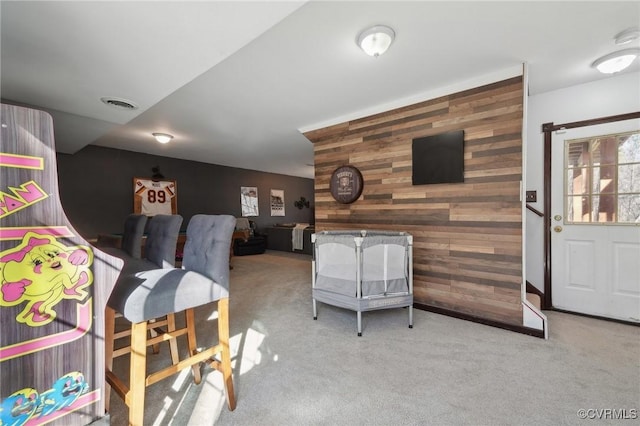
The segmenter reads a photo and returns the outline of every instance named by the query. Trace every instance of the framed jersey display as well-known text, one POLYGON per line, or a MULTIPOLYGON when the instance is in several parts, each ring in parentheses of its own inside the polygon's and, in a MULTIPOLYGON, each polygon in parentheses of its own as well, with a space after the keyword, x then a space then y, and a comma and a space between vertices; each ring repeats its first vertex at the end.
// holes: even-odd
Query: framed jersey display
POLYGON ((177 186, 175 180, 156 180, 149 178, 133 178, 134 204, 134 214, 143 214, 149 216, 154 216, 158 214, 177 214, 177 186))

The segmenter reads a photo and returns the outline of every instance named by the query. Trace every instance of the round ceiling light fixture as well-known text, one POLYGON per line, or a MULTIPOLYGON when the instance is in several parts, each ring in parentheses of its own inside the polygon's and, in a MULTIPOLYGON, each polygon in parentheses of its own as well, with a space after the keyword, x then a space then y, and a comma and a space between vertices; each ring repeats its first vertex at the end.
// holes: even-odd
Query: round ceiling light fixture
POLYGON ((103 97, 99 99, 107 105, 118 109, 127 110, 134 110, 138 109, 138 105, 131 101, 123 98, 111 97, 103 97))
POLYGON ((376 25, 361 32, 357 40, 358 46, 367 54, 374 57, 377 57, 385 53, 395 39, 395 33, 393 29, 387 26, 381 25, 376 25))
POLYGON ((165 144, 172 140, 174 136, 166 133, 152 133, 152 134, 156 140, 160 143, 165 144))
POLYGON ((602 73, 607 74, 612 74, 623 70, 630 66, 635 59, 640 55, 640 49, 636 48, 630 48, 611 53, 600 58, 593 62, 592 66, 602 73))

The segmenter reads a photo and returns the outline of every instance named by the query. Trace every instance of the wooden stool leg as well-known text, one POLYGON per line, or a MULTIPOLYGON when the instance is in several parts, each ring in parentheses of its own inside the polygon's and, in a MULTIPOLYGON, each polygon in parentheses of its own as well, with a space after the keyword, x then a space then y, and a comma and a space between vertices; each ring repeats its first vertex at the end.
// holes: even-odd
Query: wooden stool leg
POLYGON ((218 301, 218 325, 219 343, 221 346, 221 370, 224 382, 227 401, 229 410, 234 411, 236 404, 233 382, 231 363, 231 357, 229 343, 229 298, 223 298, 218 301))
MULTIPOLYGON (((178 352, 177 341, 175 338, 169 340, 170 352, 172 360, 172 364, 175 365, 180 361, 178 352)), ((172 332, 176 331, 175 318, 175 314, 171 313, 167 315, 167 328, 168 332, 172 332)))
MULTIPOLYGON (((114 334, 115 328, 115 311, 107 306, 105 312, 105 367, 107 371, 112 371, 113 367, 114 334)), ((105 381, 105 391, 104 395, 105 401, 105 411, 109 413, 110 403, 111 386, 105 381)))
MULTIPOLYGON (((159 343, 157 343, 152 345, 152 350, 154 354, 159 354, 160 347, 159 343)), ((149 328, 149 334, 151 338, 154 338, 158 336, 158 334, 153 328, 149 328)), ((153 323, 157 320, 153 319, 148 321, 150 322, 148 323, 153 323)))
POLYGON ((146 356, 147 346, 146 342, 147 334, 147 324, 144 320, 143 322, 132 324, 131 343, 130 376, 130 380, 129 384, 130 388, 125 402, 129 407, 129 426, 143 426, 144 412, 144 406, 146 383, 146 356))
MULTIPOLYGON (((197 346, 195 327, 195 317, 193 309, 187 309, 185 312, 185 316, 187 332, 187 338, 188 344, 189 356, 193 356, 198 353, 197 346)), ((193 372, 195 384, 201 384, 200 364, 195 364, 191 367, 193 372)))

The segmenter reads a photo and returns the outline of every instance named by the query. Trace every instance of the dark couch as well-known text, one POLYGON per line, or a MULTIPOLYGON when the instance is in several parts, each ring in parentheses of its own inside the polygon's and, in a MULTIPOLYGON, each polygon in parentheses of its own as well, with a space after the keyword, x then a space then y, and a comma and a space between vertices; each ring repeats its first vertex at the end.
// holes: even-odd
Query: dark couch
POLYGON ((257 230, 255 222, 248 220, 249 228, 239 230, 236 228, 234 235, 232 247, 234 256, 240 256, 260 254, 265 253, 267 246, 267 239, 265 235, 261 235, 257 230), (235 236, 238 234, 242 234, 241 238, 235 236))
POLYGON ((240 238, 234 239, 233 246, 234 255, 237 256, 260 254, 264 253, 267 247, 267 241, 265 236, 258 235, 254 235, 245 240, 240 238))

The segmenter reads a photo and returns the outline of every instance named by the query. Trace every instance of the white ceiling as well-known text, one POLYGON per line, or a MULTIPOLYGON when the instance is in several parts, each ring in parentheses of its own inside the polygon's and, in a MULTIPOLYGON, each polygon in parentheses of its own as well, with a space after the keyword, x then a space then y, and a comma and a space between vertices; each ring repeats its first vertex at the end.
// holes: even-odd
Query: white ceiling
MULTIPOLYGON (((530 95, 605 78, 589 65, 598 57, 630 46, 615 46, 613 35, 640 23, 640 2, 586 1, 550 2, 320 1, 191 1, 175 2, 6 1, 0 2, 1 28, 1 96, 4 101, 36 106, 53 113, 57 151, 71 154, 90 144, 248 169, 313 178, 313 149, 301 132, 434 97, 457 88, 488 82, 519 72, 527 64, 530 95), (387 53, 377 58, 367 57, 354 43, 360 31, 374 24, 385 24, 395 29, 397 38, 387 53), (140 106, 133 112, 108 107, 99 100, 106 95, 131 100, 140 106), (164 146, 152 140, 151 132, 168 132, 176 137, 164 146)), ((626 72, 640 71, 639 59, 626 72)))

